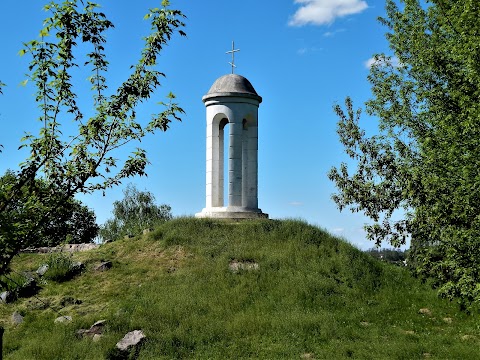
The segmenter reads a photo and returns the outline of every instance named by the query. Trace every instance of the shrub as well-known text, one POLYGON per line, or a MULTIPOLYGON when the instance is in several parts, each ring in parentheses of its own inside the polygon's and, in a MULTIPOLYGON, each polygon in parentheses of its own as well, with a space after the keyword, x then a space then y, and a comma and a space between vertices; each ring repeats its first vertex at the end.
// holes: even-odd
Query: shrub
POLYGON ((60 282, 68 280, 72 278, 83 270, 83 265, 80 263, 75 263, 72 258, 72 254, 58 253, 53 253, 49 255, 46 263, 48 266, 48 270, 45 272, 44 277, 46 279, 55 281, 60 282))
POLYGON ((124 191, 124 199, 120 201, 115 201, 113 210, 114 218, 108 220, 100 227, 99 236, 104 241, 114 241, 127 235, 138 235, 145 229, 154 227, 168 220, 172 220, 171 207, 165 204, 159 205, 155 205, 155 198, 153 194, 147 191, 140 191, 130 183, 124 191))

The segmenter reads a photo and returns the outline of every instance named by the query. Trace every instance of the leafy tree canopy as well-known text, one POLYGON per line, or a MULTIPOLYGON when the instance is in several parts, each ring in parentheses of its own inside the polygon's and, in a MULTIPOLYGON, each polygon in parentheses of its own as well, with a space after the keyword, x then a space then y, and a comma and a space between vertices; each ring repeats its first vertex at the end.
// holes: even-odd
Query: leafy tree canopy
POLYGON ((477 0, 455 1, 431 0, 424 6, 420 0, 403 0, 398 4, 392 0, 387 0, 387 17, 379 20, 389 29, 387 37, 395 58, 382 54, 378 55, 368 77, 372 87, 372 99, 365 104, 367 113, 379 119, 379 135, 368 137, 359 125, 360 112, 354 110, 351 100, 347 97, 345 110, 335 105, 335 110, 339 117, 338 133, 347 153, 358 164, 353 174, 345 163, 330 171, 329 176, 340 191, 332 197, 339 207, 363 212, 375 222, 366 227, 368 237, 379 245, 385 241, 397 247, 411 238, 413 264, 417 274, 432 279, 440 294, 451 299, 458 298, 464 307, 480 302, 480 172, 480 101, 480 7, 477 0), (392 221, 392 215, 396 209, 403 209, 405 216, 401 221, 392 221))
POLYGON ((165 75, 156 68, 159 54, 175 34, 186 35, 182 30, 184 16, 180 11, 170 9, 168 0, 163 0, 161 8, 150 9, 145 18, 151 25, 150 33, 144 37, 144 45, 136 64, 125 70, 126 78, 117 89, 107 88, 107 76, 109 63, 105 55, 106 32, 114 26, 100 10, 98 4, 77 0, 52 1, 44 8, 51 15, 45 19, 39 38, 26 43, 20 54, 31 57, 28 80, 35 85, 41 130, 38 135, 28 134, 23 138, 23 146, 29 149, 30 156, 21 165, 15 183, 0 190, 0 275, 5 273, 12 258, 21 248, 28 246, 33 234, 48 221, 52 212, 38 211, 44 202, 52 209, 79 192, 87 193, 108 188, 118 184, 125 178, 137 175, 144 175, 148 159, 144 149, 137 148, 127 159, 116 158, 116 150, 129 143, 139 142, 147 133, 167 130, 172 120, 179 120, 183 111, 174 101, 175 95, 169 94, 161 112, 152 116, 150 120, 136 118, 136 108, 149 98, 160 85, 160 79, 165 75), (73 86, 75 70, 79 65, 91 71, 91 104, 88 109, 94 108, 94 114, 88 118, 78 106, 79 102, 73 86), (38 190, 34 179, 41 173, 51 187, 43 201, 29 201, 23 204, 24 210, 19 218, 13 210, 22 197, 26 185, 33 194, 38 190), (69 136, 62 134, 62 125, 66 122, 74 122, 77 132, 69 136), (78 44, 83 44, 82 51, 77 51, 78 44))
POLYGON ((147 191, 139 191, 134 185, 129 184, 123 192, 125 197, 120 201, 115 201, 113 205, 113 219, 107 220, 100 230, 100 237, 105 241, 114 241, 126 235, 138 235, 145 229, 151 228, 172 218, 170 206, 165 204, 159 205, 155 205, 155 198, 153 194, 147 191))
MULTIPOLYGON (((15 212, 9 216, 16 219, 31 218, 33 215, 39 218, 46 216, 45 221, 42 221, 29 240, 27 245, 36 247, 45 246, 54 246, 64 243, 85 243, 92 242, 97 235, 99 230, 94 212, 77 200, 72 197, 60 203, 55 203, 53 207, 44 200, 49 199, 50 185, 43 179, 35 179, 34 191, 30 191, 29 187, 25 185, 22 189, 21 195, 15 199, 17 202, 9 207, 9 211, 15 212), (39 202, 38 206, 35 206, 36 214, 31 213, 31 204, 39 202)), ((9 169, 4 176, 0 177, 0 191, 15 184, 17 180, 15 173, 9 169)))

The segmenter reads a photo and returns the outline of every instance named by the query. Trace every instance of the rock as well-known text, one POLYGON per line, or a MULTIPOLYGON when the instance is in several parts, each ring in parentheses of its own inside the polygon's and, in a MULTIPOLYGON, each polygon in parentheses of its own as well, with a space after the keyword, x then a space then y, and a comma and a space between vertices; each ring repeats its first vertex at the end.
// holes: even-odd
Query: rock
POLYGON ((11 319, 13 324, 15 325, 19 325, 19 324, 23 323, 23 316, 17 312, 14 312, 12 315, 11 319))
POLYGON ((72 321, 72 317, 70 316, 63 316, 56 318, 54 321, 54 323, 67 323, 72 321))
POLYGON ((241 270, 245 270, 249 271, 254 270, 258 270, 259 268, 259 264, 255 262, 251 261, 242 261, 234 260, 229 263, 229 269, 233 272, 238 272, 241 270))
POLYGON ((25 297, 27 298, 37 294, 40 288, 38 286, 36 280, 32 277, 28 277, 26 282, 18 289, 18 296, 21 297, 25 297))
POLYGON ((76 299, 72 297, 70 297, 66 296, 68 297, 63 297, 60 301, 60 306, 64 307, 70 305, 78 305, 82 304, 82 300, 76 299))
POLYGON ((16 297, 14 292, 9 291, 5 291, 1 293, 0 294, 0 303, 4 303, 7 304, 12 302, 15 301, 16 297))
POLYGON ((81 262, 76 262, 72 264, 72 269, 79 270, 77 271, 82 271, 85 267, 85 265, 81 262))
POLYGON ((33 273, 31 272, 25 271, 21 273, 25 279, 29 281, 31 280, 35 280, 35 277, 33 273))
POLYGON ((39 276, 43 276, 45 274, 49 267, 48 264, 44 264, 38 268, 36 272, 39 276))
POLYGON ((73 263, 70 269, 70 273, 72 277, 75 276, 79 274, 85 269, 85 265, 81 262, 77 262, 73 263))
POLYGON ((60 247, 60 251, 73 252, 80 252, 92 250, 98 248, 99 246, 98 244, 90 243, 86 243, 82 244, 67 244, 62 247, 60 247))
POLYGON ((78 338, 84 337, 88 335, 87 332, 89 331, 86 329, 80 329, 76 331, 76 334, 78 338))
MULTIPOLYGON (((78 337, 90 337, 95 340, 96 335, 99 336, 103 334, 105 326, 106 320, 100 320, 96 322, 87 330, 88 329, 79 329, 76 333, 78 337)), ((96 340, 97 342, 99 339, 96 340)))
POLYGON ((105 271, 111 268, 112 266, 112 262, 110 261, 104 261, 106 262, 102 262, 94 268, 94 271, 101 272, 105 271))
POLYGON ((131 347, 135 347, 136 346, 146 337, 143 332, 142 330, 135 330, 128 333, 116 344, 116 348, 120 350, 121 351, 128 351, 131 347))
POLYGON ((315 357, 313 353, 305 353, 300 356, 302 360, 303 359, 314 359, 315 357))
POLYGON ((98 342, 103 336, 102 334, 94 334, 92 339, 93 341, 94 342, 98 342))
POLYGON ((447 318, 443 318, 443 321, 446 323, 451 324, 453 321, 453 319, 449 317, 445 317, 447 318))
POLYGON ((101 245, 92 243, 86 243, 82 244, 67 244, 62 246, 50 247, 28 248, 21 250, 22 253, 41 253, 64 252, 80 252, 87 251, 98 248, 101 245))
POLYGON ((52 251, 50 250, 54 248, 46 247, 39 247, 37 248, 31 247, 20 250, 23 253, 48 253, 52 251))
POLYGON ((90 327, 89 332, 95 334, 102 334, 104 330, 106 322, 106 320, 100 320, 96 322, 90 327))
POLYGON ((477 338, 473 335, 464 335, 460 338, 463 340, 473 340, 477 338))
POLYGON ((421 308, 419 311, 420 314, 423 314, 428 316, 432 316, 432 314, 431 310, 430 310, 427 308, 421 308))
POLYGON ((148 228, 143 230, 143 235, 145 235, 151 232, 152 231, 154 230, 152 228, 148 228))

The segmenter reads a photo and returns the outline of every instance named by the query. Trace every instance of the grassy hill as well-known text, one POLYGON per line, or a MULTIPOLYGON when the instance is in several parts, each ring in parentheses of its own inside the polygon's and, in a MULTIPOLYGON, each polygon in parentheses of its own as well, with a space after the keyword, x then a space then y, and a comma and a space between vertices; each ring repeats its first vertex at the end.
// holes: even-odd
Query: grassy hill
MULTIPOLYGON (((435 292, 411 277, 405 269, 381 263, 344 242, 315 227, 299 221, 256 221, 237 223, 219 222, 203 219, 180 218, 166 223, 147 235, 106 244, 95 250, 75 254, 74 258, 86 263, 86 270, 72 280, 60 283, 46 281, 36 298, 21 299, 13 304, 0 305, 0 318, 5 327, 3 355, 5 359, 102 359, 129 330, 142 329, 148 338, 139 351, 139 359, 347 359, 477 359, 480 336, 477 317, 459 312, 455 305, 437 298, 435 292), (88 328, 99 319, 107 319, 106 333, 97 343, 88 338, 80 339, 75 334, 79 328, 88 328), (94 266, 104 260, 113 261, 112 269, 102 272, 93 271, 94 266), (15 310, 24 316, 24 322, 16 327, 11 324, 10 317, 15 310), (59 313, 73 317, 71 323, 53 324, 59 313), (236 263, 237 271, 231 269, 236 263)), ((34 270, 45 261, 46 254, 26 254, 19 257, 14 265, 14 270, 34 270)))

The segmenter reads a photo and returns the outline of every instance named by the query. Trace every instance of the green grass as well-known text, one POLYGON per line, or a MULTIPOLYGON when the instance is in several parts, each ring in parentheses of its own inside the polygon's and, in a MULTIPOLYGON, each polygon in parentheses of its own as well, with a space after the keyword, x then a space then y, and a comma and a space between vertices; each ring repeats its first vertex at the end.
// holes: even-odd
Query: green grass
MULTIPOLYGON (((6 328, 3 354, 5 359, 103 359, 127 331, 142 329, 148 338, 138 354, 140 359, 299 359, 303 356, 318 359, 424 359, 477 359, 480 334, 477 316, 459 312, 456 305, 437 298, 435 291, 411 277, 405 269, 382 263, 323 231, 300 221, 254 221, 233 223, 199 219, 181 218, 165 223, 147 236, 120 240, 89 252, 75 254, 75 260, 86 262, 86 271, 69 281, 60 283, 48 281, 38 295, 42 302, 34 298, 22 299, 11 305, 0 305, 0 316, 6 328), (89 326, 99 319, 107 319, 106 333, 99 342, 76 338, 75 330, 89 326), (229 271, 231 260, 254 262, 260 266, 258 270, 229 271), (9 319, 14 310, 25 314, 25 322, 17 327, 12 326, 9 319), (103 260, 113 261, 113 268, 105 272, 93 272, 93 266, 103 260), (69 324, 53 324, 54 319, 59 316, 52 308, 64 315, 71 315, 74 321, 69 324), (420 314, 420 308, 428 308, 432 315, 420 314)), ((20 256, 14 264, 15 269, 32 270, 45 261, 45 255, 28 255, 20 256)))

